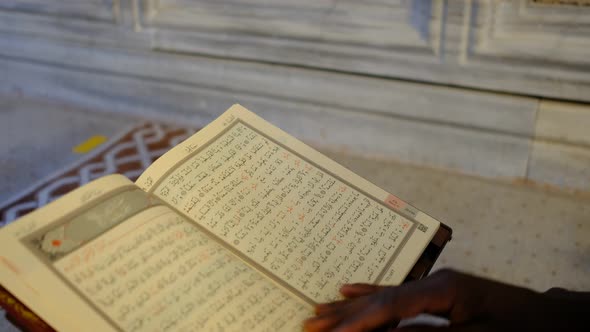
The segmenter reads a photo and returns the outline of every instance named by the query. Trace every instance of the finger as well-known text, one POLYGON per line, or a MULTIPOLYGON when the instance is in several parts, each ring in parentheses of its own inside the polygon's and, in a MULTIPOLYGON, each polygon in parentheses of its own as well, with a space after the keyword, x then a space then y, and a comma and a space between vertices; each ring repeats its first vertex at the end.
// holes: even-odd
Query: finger
POLYGON ((397 322, 392 322, 372 330, 372 332, 391 332, 395 331, 396 327, 399 323, 399 322, 395 321, 397 322))
POLYGON ((423 325, 419 325, 407 326, 399 328, 392 330, 392 332, 490 332, 499 330, 487 325, 481 324, 467 324, 465 325, 439 326, 423 325))
POLYGON ((368 331, 393 321, 398 321, 405 318, 413 317, 421 313, 440 314, 447 314, 452 310, 457 292, 458 276, 455 272, 444 272, 435 274, 418 282, 413 282, 394 287, 386 287, 369 295, 356 299, 364 301, 366 305, 362 307, 337 323, 337 331, 368 331))
POLYGON ((394 312, 397 320, 414 317, 421 313, 432 314, 447 317, 454 309, 458 295, 464 289, 464 278, 462 274, 445 270, 439 271, 424 279, 417 281, 406 283, 399 286, 386 289, 383 301, 391 312, 394 312))
POLYGON ((460 332, 456 330, 452 330, 450 327, 446 326, 442 327, 438 326, 424 325, 414 325, 410 326, 407 326, 399 328, 393 330, 393 332, 460 332))
POLYGON ((343 308, 341 307, 350 303, 350 299, 359 297, 374 293, 375 292, 384 288, 384 286, 380 286, 368 284, 362 284, 346 284, 341 287, 340 292, 348 299, 336 301, 328 303, 320 303, 315 306, 315 313, 319 315, 336 310, 343 308))
POLYGON ((413 325, 411 326, 406 326, 394 329, 393 332, 451 332, 447 326, 443 327, 434 326, 428 325, 413 325))
POLYGON ((343 316, 339 315, 329 314, 327 315, 321 315, 308 319, 304 323, 304 330, 308 332, 326 331, 330 331, 332 327, 337 325, 341 321, 343 316))
POLYGON ((329 303, 325 303, 317 304, 315 307, 315 311, 316 315, 321 315, 329 313, 334 311, 341 310, 344 306, 349 305, 351 301, 349 300, 339 300, 341 301, 337 301, 329 303))
POLYGON ((361 312, 366 308, 371 305, 371 298, 367 296, 368 297, 362 297, 325 304, 320 305, 318 309, 321 312, 316 317, 309 319, 305 322, 304 327, 306 331, 328 331, 337 326, 345 319, 361 312))
POLYGON ((356 283, 358 284, 347 284, 343 285, 340 289, 340 293, 347 298, 351 298, 363 296, 371 294, 384 288, 384 286, 356 283))
POLYGON ((394 321, 394 317, 391 312, 377 301, 378 302, 370 302, 369 305, 352 314, 347 316, 338 323, 332 331, 343 332, 370 331, 389 324, 389 323, 394 321))

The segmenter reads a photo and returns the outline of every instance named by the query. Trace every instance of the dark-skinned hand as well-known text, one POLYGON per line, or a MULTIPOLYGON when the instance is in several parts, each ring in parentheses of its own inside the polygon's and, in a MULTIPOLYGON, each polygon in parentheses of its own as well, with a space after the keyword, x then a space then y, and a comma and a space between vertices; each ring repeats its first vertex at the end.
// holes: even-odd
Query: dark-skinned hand
POLYGON ((352 332, 357 331, 390 331, 416 332, 437 331, 441 332, 454 331, 590 331, 590 293, 577 293, 555 288, 542 293, 489 280, 450 270, 441 270, 424 279, 403 284, 399 286, 379 286, 364 284, 343 285, 341 292, 346 299, 332 303, 320 304, 315 308, 317 316, 305 321, 305 330, 309 332, 324 331, 352 332), (395 327, 401 319, 413 317, 423 313, 431 314, 446 318, 450 321, 450 325, 443 327, 419 326, 395 327))

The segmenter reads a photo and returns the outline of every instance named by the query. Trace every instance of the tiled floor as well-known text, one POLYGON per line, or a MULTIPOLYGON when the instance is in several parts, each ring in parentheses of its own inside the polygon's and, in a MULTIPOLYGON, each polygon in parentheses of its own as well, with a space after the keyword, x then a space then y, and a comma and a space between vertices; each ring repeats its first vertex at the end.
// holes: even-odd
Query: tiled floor
MULTIPOLYGON (((378 161, 332 152, 325 152, 332 158, 376 184, 401 197, 452 227, 455 235, 436 264, 436 268, 447 266, 539 290, 555 286, 581 290, 590 290, 590 199, 513 184, 502 183, 387 161, 378 161)), ((36 180, 75 160, 80 157, 72 153, 72 147, 95 134, 111 136, 138 120, 63 108, 59 106, 33 102, 0 100, 0 202, 36 180)), ((5 321, 0 320, 0 331, 14 331, 5 321)))

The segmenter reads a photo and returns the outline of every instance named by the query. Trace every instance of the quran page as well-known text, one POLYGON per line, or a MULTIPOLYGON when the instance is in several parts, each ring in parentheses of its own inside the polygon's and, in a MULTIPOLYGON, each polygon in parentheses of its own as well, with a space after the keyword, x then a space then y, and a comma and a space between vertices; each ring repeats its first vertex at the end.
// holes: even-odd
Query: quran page
POLYGON ((402 282, 438 229, 440 223, 396 197, 377 187, 255 115, 239 105, 235 105, 219 118, 167 153, 146 170, 136 182, 140 187, 165 201, 178 211, 199 224, 213 237, 250 265, 263 273, 277 284, 311 304, 333 300, 339 297, 338 289, 343 283, 362 282, 385 284, 398 284, 402 282))
POLYGON ((240 331, 254 329, 262 331, 299 330, 304 319, 311 315, 313 309, 300 299, 282 289, 240 260, 200 230, 200 226, 180 215, 161 201, 147 194, 122 176, 110 176, 98 180, 75 191, 3 229, 0 234, 0 283, 58 331, 240 331))

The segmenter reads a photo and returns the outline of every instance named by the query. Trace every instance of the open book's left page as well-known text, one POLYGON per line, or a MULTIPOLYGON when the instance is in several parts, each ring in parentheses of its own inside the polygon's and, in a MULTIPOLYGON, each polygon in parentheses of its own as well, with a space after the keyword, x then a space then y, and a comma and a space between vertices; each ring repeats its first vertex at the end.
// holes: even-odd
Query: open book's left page
POLYGON ((59 331, 150 331, 241 330, 254 327, 258 330, 297 330, 305 317, 311 314, 311 308, 280 289, 208 237, 198 227, 140 189, 124 177, 116 175, 100 179, 69 194, 3 229, 0 233, 0 283, 49 324, 59 331))

